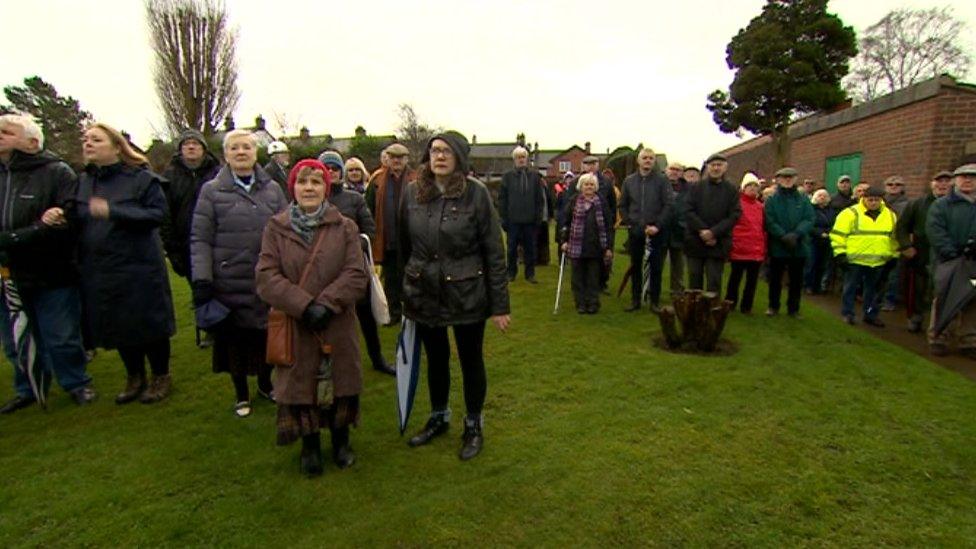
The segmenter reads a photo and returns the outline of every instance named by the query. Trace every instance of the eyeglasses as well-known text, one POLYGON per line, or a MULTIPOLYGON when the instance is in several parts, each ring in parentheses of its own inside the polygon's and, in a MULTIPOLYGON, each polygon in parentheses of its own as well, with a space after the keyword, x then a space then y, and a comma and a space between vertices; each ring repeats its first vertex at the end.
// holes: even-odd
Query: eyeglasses
POLYGON ((334 166, 330 165, 326 168, 331 172, 341 172, 341 168, 334 166))
POLYGON ((438 147, 431 147, 429 150, 431 157, 436 157, 440 156, 448 158, 453 156, 453 152, 450 148, 438 147))
POLYGON ((886 183, 885 185, 888 187, 900 187, 905 186, 901 183, 886 183))

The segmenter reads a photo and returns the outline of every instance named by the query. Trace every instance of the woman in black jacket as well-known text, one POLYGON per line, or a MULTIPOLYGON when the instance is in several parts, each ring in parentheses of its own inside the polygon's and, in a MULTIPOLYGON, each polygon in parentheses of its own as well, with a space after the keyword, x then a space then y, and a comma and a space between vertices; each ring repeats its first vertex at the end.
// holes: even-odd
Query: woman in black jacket
POLYGON ((480 182, 466 177, 469 146, 465 138, 456 132, 446 132, 433 137, 428 143, 416 182, 410 184, 401 203, 399 234, 405 262, 403 290, 404 314, 408 320, 416 322, 417 334, 427 354, 429 388, 432 412, 424 429, 409 441, 409 446, 421 446, 448 430, 450 415, 448 400, 450 377, 448 362, 450 351, 446 327, 452 326, 462 371, 466 409, 463 444, 458 456, 463 460, 471 459, 480 452, 483 442, 481 414, 486 392, 486 378, 482 346, 486 319, 490 318, 500 330, 505 331, 510 323, 505 256, 502 245, 500 225, 488 191, 480 182))
POLYGON ((169 370, 170 338, 175 332, 173 306, 159 230, 166 215, 166 201, 158 176, 147 169, 148 161, 133 149, 119 131, 98 122, 85 130, 82 153, 88 166, 80 179, 76 210, 80 229, 80 259, 81 281, 86 321, 97 346, 117 349, 125 366, 128 378, 125 388, 115 399, 119 405, 138 399, 144 403, 158 402, 169 394, 171 387, 169 370), (145 363, 147 357, 153 375, 151 383, 146 384, 145 363))

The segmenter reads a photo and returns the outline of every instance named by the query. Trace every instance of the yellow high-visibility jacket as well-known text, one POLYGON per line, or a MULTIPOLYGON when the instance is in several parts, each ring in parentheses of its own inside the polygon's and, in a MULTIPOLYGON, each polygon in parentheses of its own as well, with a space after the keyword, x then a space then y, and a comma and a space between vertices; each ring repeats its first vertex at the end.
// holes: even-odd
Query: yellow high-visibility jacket
POLYGON ((898 256, 898 244, 895 236, 896 214, 882 203, 879 214, 875 220, 868 216, 862 200, 858 203, 843 210, 838 214, 831 232, 830 237, 834 255, 846 254, 849 263, 870 267, 877 267, 898 256))

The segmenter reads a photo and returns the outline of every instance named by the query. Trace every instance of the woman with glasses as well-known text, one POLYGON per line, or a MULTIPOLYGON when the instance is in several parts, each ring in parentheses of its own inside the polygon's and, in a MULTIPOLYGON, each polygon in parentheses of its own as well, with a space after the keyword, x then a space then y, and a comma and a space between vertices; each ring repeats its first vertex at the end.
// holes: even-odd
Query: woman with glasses
POLYGON ((486 393, 486 377, 483 352, 485 321, 490 318, 499 330, 505 331, 510 323, 505 256, 498 217, 486 186, 466 176, 469 144, 463 136, 453 131, 436 135, 428 142, 416 181, 408 186, 401 203, 399 234, 404 261, 403 304, 405 316, 416 323, 417 335, 427 355, 431 416, 423 429, 408 442, 413 447, 424 445, 448 430, 450 417, 448 402, 450 381, 448 327, 452 328, 461 366, 466 412, 460 459, 467 460, 476 456, 483 446, 482 411, 486 393))

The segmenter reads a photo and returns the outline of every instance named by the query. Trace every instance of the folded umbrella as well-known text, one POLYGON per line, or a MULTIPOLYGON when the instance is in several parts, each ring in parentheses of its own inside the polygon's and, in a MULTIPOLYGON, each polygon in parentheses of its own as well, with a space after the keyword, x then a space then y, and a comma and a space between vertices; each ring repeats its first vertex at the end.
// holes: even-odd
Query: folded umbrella
POLYGON ((936 265, 934 278, 935 282, 936 307, 934 329, 936 335, 941 334, 953 320, 976 296, 976 261, 963 257, 956 258, 936 265))
POLYGON ((421 344, 417 334, 415 321, 404 317, 401 323, 401 330, 397 340, 396 355, 396 380, 397 390, 398 424, 401 436, 405 432, 412 409, 418 382, 421 344))
POLYGON ((229 315, 230 309, 216 299, 213 299, 195 309, 196 326, 201 329, 208 329, 215 326, 229 315))
POLYGON ((37 355, 37 345, 32 332, 31 322, 25 310, 16 284, 4 275, 2 283, 3 298, 7 308, 9 325, 17 359, 15 365, 27 378, 35 399, 41 406, 46 408, 46 397, 51 381, 51 375, 46 371, 37 355))

